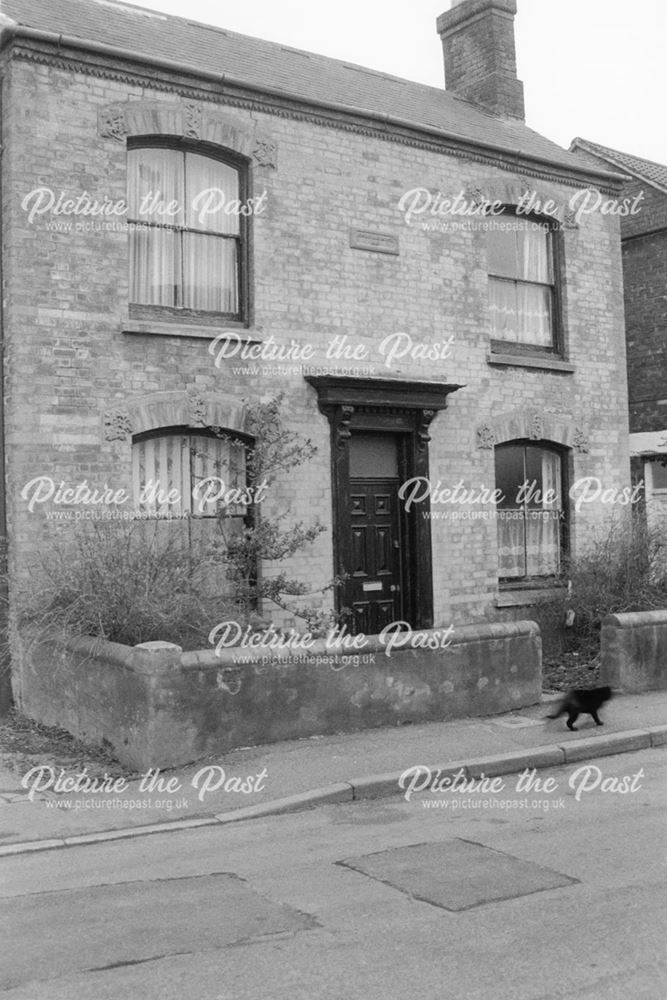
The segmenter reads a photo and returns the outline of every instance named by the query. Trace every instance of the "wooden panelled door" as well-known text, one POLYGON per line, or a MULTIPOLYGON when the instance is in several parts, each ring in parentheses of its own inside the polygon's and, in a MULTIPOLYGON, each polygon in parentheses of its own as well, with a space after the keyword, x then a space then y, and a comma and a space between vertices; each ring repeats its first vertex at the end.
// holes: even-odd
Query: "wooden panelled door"
POLYGON ((349 447, 350 466, 349 495, 350 540, 344 604, 353 611, 351 625, 355 633, 378 634, 387 624, 403 619, 403 548, 398 493, 401 481, 399 474, 399 442, 397 434, 353 431, 349 447))

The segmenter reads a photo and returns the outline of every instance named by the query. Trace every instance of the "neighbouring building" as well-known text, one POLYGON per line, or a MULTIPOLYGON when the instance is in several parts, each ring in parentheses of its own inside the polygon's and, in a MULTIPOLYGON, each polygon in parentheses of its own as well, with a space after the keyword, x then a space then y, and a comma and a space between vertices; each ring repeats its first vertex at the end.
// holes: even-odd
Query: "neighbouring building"
POLYGON ((627 210, 621 218, 621 230, 627 351, 630 434, 630 450, 634 479, 644 483, 647 519, 650 525, 663 525, 667 516, 667 166, 615 150, 577 137, 572 144, 572 150, 595 163, 626 175, 622 198, 627 210))
MULTIPOLYGON (((351 608, 355 630, 370 634, 397 620, 416 628, 532 618, 536 601, 558 584, 563 557, 581 550, 629 483, 626 371, 619 220, 611 213, 580 211, 581 192, 593 188, 609 200, 621 197, 619 171, 591 164, 527 128, 514 48, 515 0, 460 0, 436 22, 444 53, 446 87, 428 87, 335 60, 109 0, 4 0, 1 26, 3 331, 5 355, 4 436, 10 583, 22 580, 68 514, 85 508, 83 490, 124 490, 134 504, 159 516, 160 498, 141 496, 148 481, 177 492, 191 531, 214 511, 191 504, 191 486, 218 468, 232 468, 231 443, 209 436, 212 426, 243 437, 247 405, 283 391, 289 427, 312 438, 318 453, 265 499, 268 510, 288 509, 295 522, 320 517, 327 529, 288 569, 318 590, 340 572, 339 608, 351 608)), ((245 471, 237 461, 229 483, 241 484, 245 471)))

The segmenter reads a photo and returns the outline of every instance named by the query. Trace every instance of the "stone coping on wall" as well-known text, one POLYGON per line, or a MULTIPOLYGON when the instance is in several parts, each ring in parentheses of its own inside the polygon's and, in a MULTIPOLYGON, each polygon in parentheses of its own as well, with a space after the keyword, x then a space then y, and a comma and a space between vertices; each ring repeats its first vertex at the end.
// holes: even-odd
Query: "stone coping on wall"
POLYGON ((602 622, 603 627, 606 625, 624 629, 633 628, 644 626, 667 625, 667 610, 652 610, 654 611, 631 612, 612 614, 605 617, 602 622))
MULTIPOLYGON (((269 653, 274 662, 289 661, 297 651, 313 656, 330 655, 354 655, 360 653, 386 653, 386 644, 376 635, 365 637, 361 648, 344 648, 342 643, 338 646, 327 645, 326 639, 315 639, 307 649, 272 649, 268 647, 254 649, 239 645, 217 652, 214 648, 183 652, 179 648, 152 650, 122 644, 95 637, 75 637, 57 642, 60 648, 105 661, 140 674, 153 675, 178 667, 186 669, 199 669, 203 667, 227 667, 238 666, 239 655, 243 655, 251 663, 253 651, 259 659, 269 653)), ((472 642, 480 642, 524 636, 541 636, 538 624, 531 621, 460 626, 447 635, 445 649, 472 642)), ((430 651, 436 651, 435 641, 445 636, 446 628, 404 633, 407 635, 423 637, 423 645, 397 647, 396 652, 425 649, 429 639, 434 644, 430 651)))

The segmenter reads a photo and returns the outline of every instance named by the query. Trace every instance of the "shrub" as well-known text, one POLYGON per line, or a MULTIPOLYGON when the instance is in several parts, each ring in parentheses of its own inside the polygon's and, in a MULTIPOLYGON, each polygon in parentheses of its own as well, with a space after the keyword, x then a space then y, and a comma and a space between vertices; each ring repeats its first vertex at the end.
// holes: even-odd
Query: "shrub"
POLYGON ((551 605, 552 613, 562 626, 572 618, 569 645, 585 657, 595 657, 599 652, 600 631, 602 620, 609 614, 667 608, 667 539, 658 531, 649 528, 641 514, 621 521, 613 521, 601 536, 597 537, 584 553, 570 562, 565 571, 569 579, 568 590, 551 605))
POLYGON ((14 600, 14 625, 22 632, 59 634, 63 636, 89 635, 128 645, 159 639, 175 642, 187 649, 205 646, 210 624, 229 612, 229 599, 211 596, 203 584, 208 565, 208 554, 184 549, 180 534, 162 530, 170 524, 136 521, 79 523, 73 532, 57 538, 42 562, 41 569, 30 591, 14 600))

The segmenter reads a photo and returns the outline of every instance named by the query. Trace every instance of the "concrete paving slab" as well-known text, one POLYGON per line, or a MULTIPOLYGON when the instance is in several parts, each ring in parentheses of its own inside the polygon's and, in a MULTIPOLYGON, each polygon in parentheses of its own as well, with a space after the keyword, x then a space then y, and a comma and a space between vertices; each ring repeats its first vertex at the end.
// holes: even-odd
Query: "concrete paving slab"
POLYGON ((449 841, 407 846, 337 862, 341 865, 378 880, 416 899, 453 912, 463 911, 491 902, 519 897, 542 891, 574 885, 579 880, 471 841, 456 839, 449 841))
POLYGON ((314 917, 262 897, 237 876, 223 872, 197 876, 96 886, 84 889, 42 893, 36 909, 34 894, 0 901, 0 918, 7 929, 3 945, 13 957, 12 970, 5 971, 0 987, 6 989, 30 980, 48 980, 77 971, 106 969, 191 952, 201 952, 235 944, 245 944, 272 936, 312 929, 318 925, 314 917), (64 924, 61 917, 65 895, 70 917, 64 924), (42 945, 46 939, 50 944, 47 952, 42 945))

